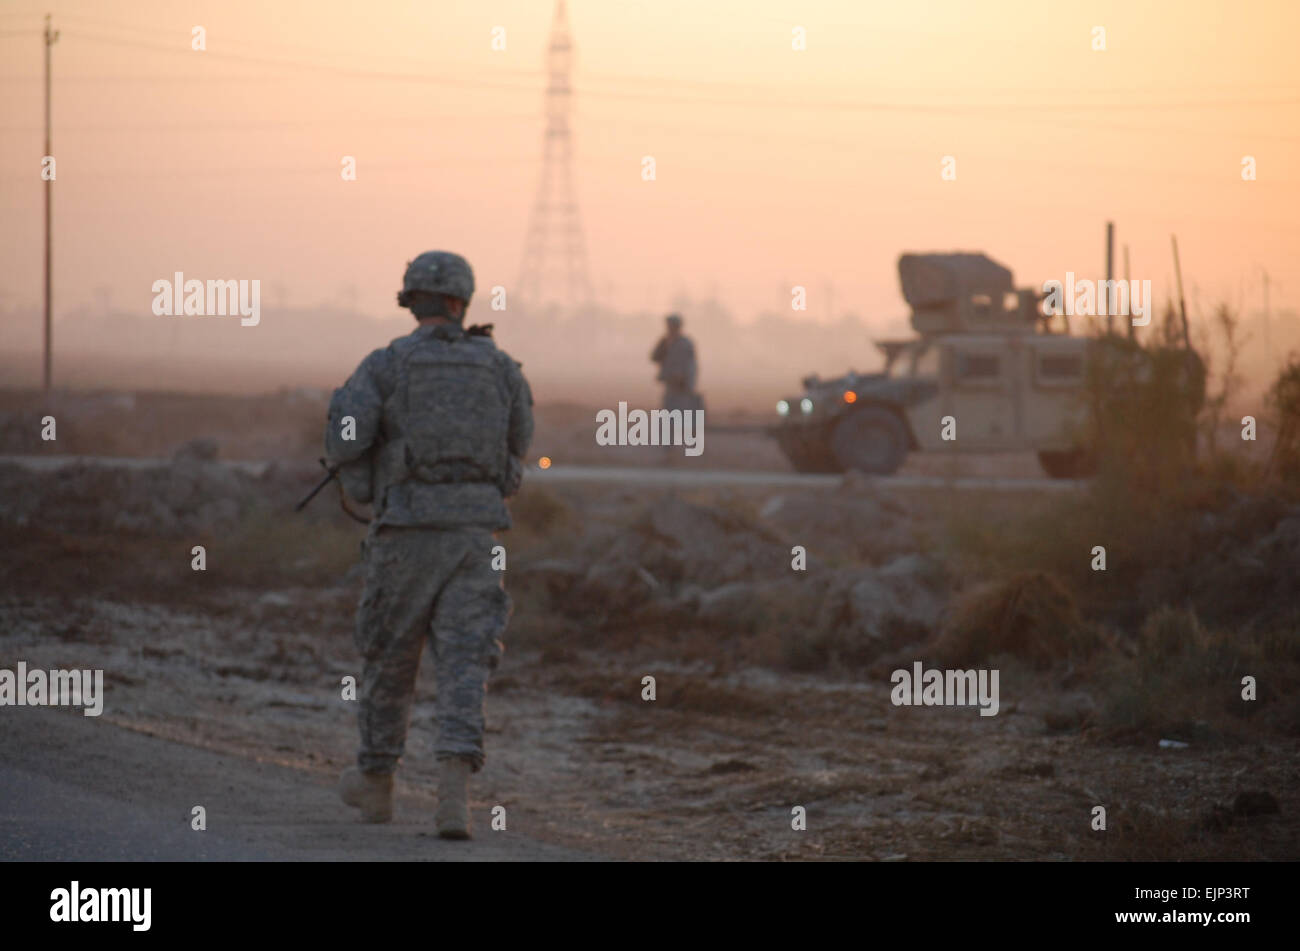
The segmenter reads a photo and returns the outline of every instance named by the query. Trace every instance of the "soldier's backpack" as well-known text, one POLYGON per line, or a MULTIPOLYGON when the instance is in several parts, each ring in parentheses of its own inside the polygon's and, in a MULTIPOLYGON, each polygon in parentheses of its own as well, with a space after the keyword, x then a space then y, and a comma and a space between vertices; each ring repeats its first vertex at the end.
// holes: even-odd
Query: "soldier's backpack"
POLYGON ((405 455, 405 468, 409 477, 431 483, 482 481, 503 485, 508 477, 507 447, 510 407, 510 397, 498 353, 486 337, 463 335, 450 340, 433 335, 406 354, 397 393, 405 455))

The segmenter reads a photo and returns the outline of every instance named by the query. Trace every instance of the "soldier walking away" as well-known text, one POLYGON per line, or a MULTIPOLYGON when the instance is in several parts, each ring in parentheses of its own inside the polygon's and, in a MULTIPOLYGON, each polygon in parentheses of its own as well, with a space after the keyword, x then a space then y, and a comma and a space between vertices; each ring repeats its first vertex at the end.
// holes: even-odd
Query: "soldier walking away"
POLYGON ((511 527, 504 499, 517 492, 533 430, 532 395, 519 365, 493 343, 490 326, 462 328, 462 321, 475 287, 471 267, 460 255, 436 250, 419 255, 406 269, 398 304, 411 310, 419 325, 413 332, 370 354, 331 399, 325 439, 326 452, 349 496, 374 505, 374 517, 362 548, 366 583, 356 619, 355 642, 364 659, 359 712, 360 747, 356 766, 345 771, 338 786, 344 802, 359 809, 365 822, 388 822, 392 816, 393 773, 403 753, 419 663, 427 637, 435 666, 439 775, 437 826, 442 838, 469 839, 468 777, 482 767, 486 681, 499 662, 512 603, 493 564, 494 532, 511 527))

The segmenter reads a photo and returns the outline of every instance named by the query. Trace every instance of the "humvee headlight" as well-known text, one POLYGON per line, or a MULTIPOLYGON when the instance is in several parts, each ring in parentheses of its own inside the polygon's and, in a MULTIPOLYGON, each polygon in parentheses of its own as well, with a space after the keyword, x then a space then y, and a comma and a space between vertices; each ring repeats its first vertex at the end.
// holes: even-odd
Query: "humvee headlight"
POLYGON ((800 403, 801 411, 805 414, 810 414, 813 409, 813 402, 807 398, 803 398, 800 403))
POLYGON ((784 416, 788 414, 789 410, 789 405, 787 401, 783 400, 777 402, 776 409, 779 415, 784 416))

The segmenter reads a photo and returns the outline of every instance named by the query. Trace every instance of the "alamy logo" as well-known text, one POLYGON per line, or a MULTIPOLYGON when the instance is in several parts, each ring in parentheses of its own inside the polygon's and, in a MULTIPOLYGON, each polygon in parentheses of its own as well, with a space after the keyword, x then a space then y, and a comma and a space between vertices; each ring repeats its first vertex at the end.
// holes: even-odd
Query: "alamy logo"
POLYGON ((51 893, 50 919, 55 922, 131 922, 135 932, 149 931, 151 924, 151 888, 81 888, 78 881, 73 880, 69 888, 56 888, 51 893))
POLYGON ((1147 326, 1151 318, 1151 280, 1121 280, 1104 280, 1076 279, 1073 271, 1067 271, 1065 283, 1054 280, 1045 281, 1042 288, 1045 295, 1042 306, 1044 315, 1064 314, 1068 316, 1133 316, 1133 326, 1147 326))
POLYGON ((914 662, 912 671, 897 669, 891 674, 891 681, 894 685, 891 695, 891 702, 897 706, 906 705, 949 706, 980 705, 980 716, 995 716, 999 708, 999 670, 923 670, 922 662, 914 662))
POLYGON ((209 280, 205 283, 197 279, 185 280, 182 272, 175 272, 172 282, 161 279, 154 282, 151 289, 156 293, 152 306, 153 313, 158 316, 241 316, 241 326, 256 326, 260 321, 260 280, 209 280))
POLYGON ((627 410, 627 402, 619 401, 617 413, 610 409, 601 409, 596 415, 597 424, 596 441, 597 445, 664 446, 682 445, 686 456, 697 456, 703 453, 704 410, 659 409, 648 411, 641 409, 627 410))
POLYGON ((28 670, 26 663, 19 661, 16 671, 0 668, 0 706, 84 706, 84 715, 94 717, 102 714, 103 700, 103 670, 28 670))

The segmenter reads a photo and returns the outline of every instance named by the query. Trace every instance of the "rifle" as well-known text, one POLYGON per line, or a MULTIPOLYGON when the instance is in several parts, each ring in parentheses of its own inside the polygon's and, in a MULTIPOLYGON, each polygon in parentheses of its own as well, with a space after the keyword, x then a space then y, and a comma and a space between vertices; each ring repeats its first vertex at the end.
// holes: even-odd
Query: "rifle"
MULTIPOLYGON (((338 479, 339 465, 330 466, 324 458, 320 458, 319 463, 326 472, 325 476, 294 508, 295 513, 302 511, 327 484, 338 479)), ((344 512, 354 520, 368 525, 370 520, 362 517, 353 512, 347 505, 340 482, 340 505, 344 512)))

